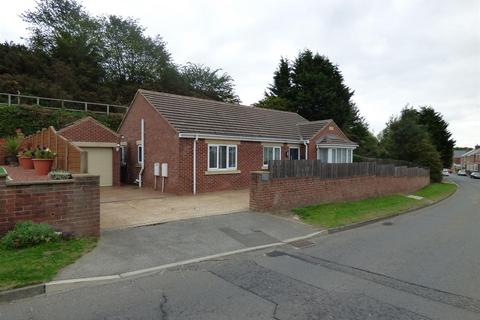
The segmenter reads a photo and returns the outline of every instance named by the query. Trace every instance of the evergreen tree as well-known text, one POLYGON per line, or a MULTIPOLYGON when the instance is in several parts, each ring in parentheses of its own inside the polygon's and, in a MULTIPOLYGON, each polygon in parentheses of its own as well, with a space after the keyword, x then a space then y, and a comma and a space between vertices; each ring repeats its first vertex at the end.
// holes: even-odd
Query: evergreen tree
POLYGON ((309 50, 304 50, 290 63, 286 58, 281 58, 277 69, 274 73, 273 83, 265 94, 265 98, 258 102, 255 106, 296 112, 310 121, 328 119, 333 119, 349 137, 360 145, 357 153, 366 156, 377 156, 378 150, 378 140, 369 132, 367 123, 360 115, 357 107, 352 100, 354 91, 345 85, 343 76, 338 67, 327 58, 309 50))
POLYGON ((390 158, 408 161, 430 168, 430 177, 433 182, 441 181, 442 177, 441 173, 442 165, 440 155, 431 141, 428 133, 425 127, 418 122, 418 113, 415 109, 404 108, 399 117, 393 118, 387 123, 387 126, 382 133, 381 144, 387 154, 390 158))
POLYGON ((432 107, 424 106, 420 108, 418 117, 419 123, 425 126, 429 134, 431 140, 440 154, 444 169, 445 168, 449 168, 452 166, 453 158, 453 149, 456 141, 452 139, 452 135, 448 129, 448 123, 445 121, 440 113, 435 111, 432 107))

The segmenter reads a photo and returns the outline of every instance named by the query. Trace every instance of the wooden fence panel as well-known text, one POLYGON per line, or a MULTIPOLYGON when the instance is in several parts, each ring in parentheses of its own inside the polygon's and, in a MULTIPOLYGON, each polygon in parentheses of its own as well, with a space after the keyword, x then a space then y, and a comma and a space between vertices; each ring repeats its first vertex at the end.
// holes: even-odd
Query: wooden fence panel
POLYGON ((417 167, 397 166, 393 163, 382 162, 378 163, 370 161, 366 162, 342 163, 323 163, 318 160, 273 160, 268 162, 268 167, 272 177, 273 178, 301 177, 310 176, 319 177, 323 179, 336 179, 360 176, 423 176, 428 174, 428 170, 417 167))

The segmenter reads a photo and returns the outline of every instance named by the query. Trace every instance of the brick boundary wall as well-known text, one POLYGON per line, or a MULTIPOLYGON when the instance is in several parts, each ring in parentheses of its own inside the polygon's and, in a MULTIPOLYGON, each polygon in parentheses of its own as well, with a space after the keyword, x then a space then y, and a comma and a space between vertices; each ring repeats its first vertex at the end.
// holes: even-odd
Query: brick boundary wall
POLYGON ((28 220, 51 224, 57 231, 70 232, 79 236, 100 236, 100 209, 99 176, 83 174, 74 174, 71 180, 21 182, 8 181, 6 174, 0 174, 0 236, 13 228, 16 222, 28 220))
POLYGON ((317 177, 305 177, 271 178, 269 172, 252 172, 250 186, 250 209, 258 211, 271 211, 286 210, 303 206, 324 203, 357 200, 373 197, 393 194, 398 193, 411 193, 429 184, 431 179, 427 176, 402 176, 398 177, 390 176, 367 176, 338 179, 324 179, 317 177))

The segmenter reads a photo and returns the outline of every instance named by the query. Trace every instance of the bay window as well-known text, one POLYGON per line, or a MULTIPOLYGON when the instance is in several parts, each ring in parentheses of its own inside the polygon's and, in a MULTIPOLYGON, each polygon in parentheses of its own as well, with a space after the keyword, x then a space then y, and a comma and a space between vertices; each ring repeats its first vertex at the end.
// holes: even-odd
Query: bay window
POLYGON ((319 147, 317 150, 317 159, 324 163, 353 163, 353 149, 351 148, 340 147, 334 148, 319 147))
POLYGON ((208 171, 223 170, 237 170, 237 145, 216 145, 208 144, 208 171))

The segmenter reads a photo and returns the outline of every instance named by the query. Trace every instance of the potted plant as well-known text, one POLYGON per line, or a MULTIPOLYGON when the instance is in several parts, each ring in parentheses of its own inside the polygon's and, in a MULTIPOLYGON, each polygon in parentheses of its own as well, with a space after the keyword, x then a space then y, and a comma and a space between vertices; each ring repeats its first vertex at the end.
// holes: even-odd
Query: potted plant
POLYGON ((47 175, 50 171, 56 154, 51 151, 50 149, 46 148, 44 149, 42 148, 38 148, 34 151, 33 156, 33 163, 36 175, 47 175))
POLYGON ((33 160, 32 161, 33 154, 33 150, 27 150, 29 149, 22 151, 18 154, 18 160, 21 167, 28 170, 34 169, 33 160))
POLYGON ((6 155, 4 159, 4 160, 7 165, 14 164, 18 162, 17 155, 20 149, 21 145, 21 139, 17 137, 13 136, 5 139, 4 147, 6 155))

